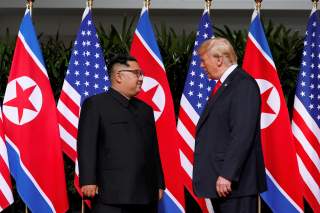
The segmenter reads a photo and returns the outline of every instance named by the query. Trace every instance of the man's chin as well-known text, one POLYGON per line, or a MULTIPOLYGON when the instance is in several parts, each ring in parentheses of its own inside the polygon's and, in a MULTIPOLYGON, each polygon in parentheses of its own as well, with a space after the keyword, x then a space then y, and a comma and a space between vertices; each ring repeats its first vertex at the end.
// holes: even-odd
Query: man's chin
POLYGON ((139 88, 137 88, 135 96, 139 94, 141 91, 142 90, 141 87, 139 88))

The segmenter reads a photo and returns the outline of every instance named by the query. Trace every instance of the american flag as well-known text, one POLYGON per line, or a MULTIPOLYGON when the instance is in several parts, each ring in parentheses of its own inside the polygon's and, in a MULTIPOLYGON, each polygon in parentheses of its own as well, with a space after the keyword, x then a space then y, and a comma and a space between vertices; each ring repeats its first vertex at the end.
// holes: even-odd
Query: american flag
POLYGON ((199 205, 203 212, 212 212, 212 207, 209 200, 204 201, 203 199, 199 199, 193 194, 192 185, 193 156, 194 150, 196 125, 199 119, 199 118, 205 107, 216 81, 211 81, 200 66, 200 58, 197 53, 197 50, 204 41, 213 37, 213 33, 212 24, 210 18, 209 11, 205 9, 200 21, 194 46, 193 53, 186 80, 184 89, 180 103, 180 108, 177 127, 180 136, 179 140, 179 144, 181 165, 183 169, 183 178, 184 184, 190 193, 199 205))
POLYGON ((297 152, 297 156, 300 173, 303 180, 304 196, 314 211, 315 212, 320 212, 320 161, 319 157, 320 153, 320 74, 320 27, 319 12, 314 8, 309 19, 307 27, 301 66, 297 84, 294 104, 292 126, 297 152))
POLYGON ((13 198, 12 192, 11 179, 9 170, 9 166, 7 149, 5 144, 4 135, 3 124, 1 108, 0 109, 0 211, 1 211, 13 203, 14 199, 13 198))
POLYGON ((92 17, 91 9, 87 7, 84 12, 81 25, 71 54, 71 58, 69 64, 61 93, 58 103, 58 113, 60 136, 63 143, 63 151, 75 162, 76 166, 75 186, 79 192, 79 181, 78 176, 79 174, 77 160, 77 138, 78 124, 80 113, 81 105, 85 99, 93 95, 107 91, 110 84, 103 53, 92 17))

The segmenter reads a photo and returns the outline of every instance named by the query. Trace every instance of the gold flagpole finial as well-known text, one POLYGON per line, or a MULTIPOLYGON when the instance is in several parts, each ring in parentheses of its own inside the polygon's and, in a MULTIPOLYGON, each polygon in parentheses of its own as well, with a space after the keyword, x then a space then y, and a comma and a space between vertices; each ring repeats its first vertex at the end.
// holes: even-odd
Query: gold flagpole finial
POLYGON ((255 0, 256 4, 256 10, 260 11, 262 3, 263 0, 255 0))
POLYGON ((87 6, 91 9, 93 5, 93 0, 87 0, 87 6))
POLYGON ((210 13, 210 9, 212 4, 212 0, 205 0, 205 6, 206 10, 210 13))
POLYGON ((317 8, 318 4, 318 1, 320 0, 312 0, 313 6, 315 8, 317 8))
POLYGON ((27 0, 26 6, 29 11, 30 11, 30 15, 32 15, 33 4, 34 0, 27 0))
POLYGON ((144 0, 144 6, 148 9, 149 9, 151 4, 151 0, 144 0))
POLYGON ((34 0, 27 0, 26 7, 27 5, 27 9, 32 10, 34 0))

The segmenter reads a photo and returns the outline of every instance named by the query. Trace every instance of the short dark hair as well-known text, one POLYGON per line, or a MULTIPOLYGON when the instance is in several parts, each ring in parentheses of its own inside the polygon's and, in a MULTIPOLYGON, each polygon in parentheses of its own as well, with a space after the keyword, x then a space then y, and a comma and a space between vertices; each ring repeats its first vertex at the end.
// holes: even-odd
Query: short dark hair
POLYGON ((128 62, 130 61, 134 61, 137 62, 136 58, 133 57, 129 55, 122 54, 118 54, 114 56, 109 60, 107 67, 108 69, 108 73, 110 77, 113 71, 113 68, 115 64, 121 64, 127 66, 129 66, 128 62))

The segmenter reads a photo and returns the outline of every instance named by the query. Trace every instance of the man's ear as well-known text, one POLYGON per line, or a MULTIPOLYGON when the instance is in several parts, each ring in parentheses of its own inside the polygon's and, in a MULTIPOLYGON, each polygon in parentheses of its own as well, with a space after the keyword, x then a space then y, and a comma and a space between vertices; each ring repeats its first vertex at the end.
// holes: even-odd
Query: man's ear
POLYGON ((112 77, 116 83, 120 84, 122 81, 122 74, 121 76, 120 72, 115 72, 117 73, 114 73, 112 77))

